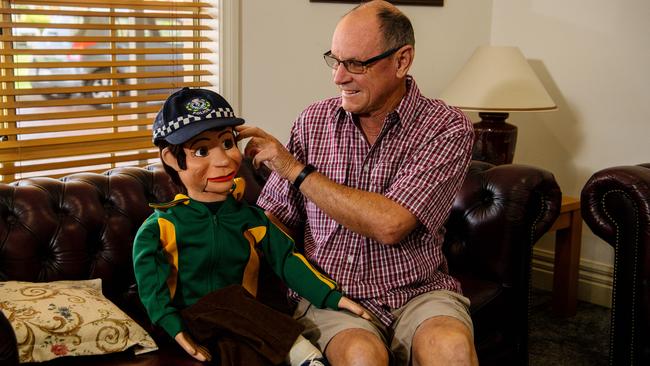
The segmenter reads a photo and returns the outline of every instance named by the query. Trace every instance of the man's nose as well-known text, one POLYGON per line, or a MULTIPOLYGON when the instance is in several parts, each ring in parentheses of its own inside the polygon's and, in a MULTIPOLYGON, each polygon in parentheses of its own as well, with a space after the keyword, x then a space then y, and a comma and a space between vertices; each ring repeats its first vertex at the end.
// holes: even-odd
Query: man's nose
POLYGON ((351 77, 351 73, 347 70, 343 64, 339 64, 338 68, 332 69, 334 83, 338 85, 343 84, 349 81, 351 77))

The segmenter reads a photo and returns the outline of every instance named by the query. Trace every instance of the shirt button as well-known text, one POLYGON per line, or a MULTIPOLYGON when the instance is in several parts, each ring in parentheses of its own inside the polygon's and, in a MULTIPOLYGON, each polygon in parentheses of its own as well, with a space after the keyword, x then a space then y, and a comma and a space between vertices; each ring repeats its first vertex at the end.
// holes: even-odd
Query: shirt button
POLYGON ((347 260, 348 263, 353 263, 354 261, 354 256, 352 255, 348 255, 347 260))
POLYGON ((363 171, 367 173, 369 171, 369 167, 368 165, 364 165, 363 170, 363 171))

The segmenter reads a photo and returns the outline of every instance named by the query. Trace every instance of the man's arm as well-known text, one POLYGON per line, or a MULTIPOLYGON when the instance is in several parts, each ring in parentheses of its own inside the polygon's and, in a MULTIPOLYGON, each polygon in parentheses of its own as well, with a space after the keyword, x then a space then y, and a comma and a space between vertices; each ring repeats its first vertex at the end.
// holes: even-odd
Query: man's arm
MULTIPOLYGON (((315 172, 306 177, 301 185, 300 189, 304 196, 316 204, 324 213, 352 231, 375 240, 383 244, 397 244, 412 231, 418 224, 417 218, 404 207, 380 194, 352 188, 336 183, 321 173, 315 172)), ((299 166, 303 165, 298 162, 299 166)))
MULTIPOLYGON (((417 218, 407 209, 395 202, 379 194, 351 188, 337 183, 320 173, 314 172, 307 176, 300 186, 301 191, 305 197, 313 202, 327 215, 350 230, 384 244, 391 244, 398 243, 412 231, 418 224, 417 218)), ((257 127, 245 126, 238 126, 239 139, 251 138, 245 149, 245 154, 253 158, 253 162, 256 167, 263 163, 278 174, 282 178, 293 183, 304 167, 277 139, 257 127)))

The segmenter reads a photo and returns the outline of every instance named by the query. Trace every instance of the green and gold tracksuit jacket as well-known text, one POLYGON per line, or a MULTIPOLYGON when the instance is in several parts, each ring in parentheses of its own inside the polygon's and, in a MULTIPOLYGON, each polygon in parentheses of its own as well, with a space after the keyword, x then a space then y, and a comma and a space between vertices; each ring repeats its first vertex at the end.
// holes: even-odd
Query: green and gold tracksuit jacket
POLYGON ((156 208, 153 214, 143 223, 136 236, 133 249, 134 269, 140 296, 152 322, 160 326, 172 337, 185 329, 180 314, 180 310, 192 305, 209 293, 233 284, 239 284, 256 296, 260 257, 254 249, 258 248, 275 273, 291 288, 316 306, 337 309, 341 294, 332 280, 315 270, 303 256, 296 252, 293 240, 270 221, 262 211, 230 196, 224 201, 215 214, 204 204, 178 194, 171 203, 151 206, 156 208))

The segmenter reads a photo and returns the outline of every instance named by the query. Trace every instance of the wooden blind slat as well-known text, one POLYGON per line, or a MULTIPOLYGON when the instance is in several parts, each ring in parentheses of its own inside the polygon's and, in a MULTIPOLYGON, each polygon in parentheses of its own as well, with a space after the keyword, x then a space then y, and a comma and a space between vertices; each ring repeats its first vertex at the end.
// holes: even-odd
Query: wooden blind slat
POLYGON ((200 19, 212 19, 211 15, 203 13, 191 12, 129 12, 107 11, 85 11, 54 9, 26 9, 11 8, 7 9, 0 9, 0 14, 26 14, 49 15, 63 15, 85 17, 109 17, 122 18, 126 17, 131 18, 177 18, 200 19))
POLYGON ((81 159, 72 161, 38 164, 23 165, 10 167, 0 167, 0 175, 12 175, 18 173, 25 173, 49 170, 72 168, 79 166, 89 166, 115 163, 154 159, 160 156, 158 151, 154 151, 152 152, 142 152, 126 155, 112 155, 107 157, 97 158, 81 159))
POLYGON ((153 147, 150 133, 147 137, 143 137, 128 139, 102 141, 100 142, 82 142, 74 144, 48 146, 47 150, 37 146, 27 148, 11 150, 6 152, 0 149, 0 159, 3 163, 19 161, 33 160, 76 156, 81 155, 85 155, 126 151, 130 151, 140 149, 149 149, 153 147))
MULTIPOLYGON (((23 134, 27 135, 31 134, 52 132, 75 131, 94 129, 128 127, 137 127, 142 126, 147 127, 152 125, 153 118, 139 118, 137 119, 129 119, 109 121, 97 122, 79 123, 59 125, 46 125, 31 127, 10 128, 0 129, 0 133, 4 135, 10 135, 23 134)), ((0 142, 0 146, 5 143, 6 142, 0 142)))
POLYGON ((51 138, 46 138, 30 140, 21 140, 0 142, 0 151, 11 149, 23 149, 33 147, 43 147, 55 145, 73 145, 82 142, 92 142, 120 140, 136 137, 151 137, 152 132, 148 130, 140 130, 138 131, 129 131, 98 134, 90 134, 75 136, 71 136, 51 138))
POLYGON ((6 122, 11 121, 38 121, 47 120, 66 119, 92 117, 112 116, 133 114, 157 112, 159 108, 158 106, 146 106, 148 107, 128 108, 119 108, 100 110, 90 110, 66 112, 59 112, 43 114, 44 113, 23 114, 12 116, 0 117, 0 121, 6 122))
POLYGON ((131 6, 136 6, 145 8, 158 9, 162 8, 171 9, 180 9, 187 8, 196 9, 212 7, 212 4, 206 2, 182 1, 163 1, 129 0, 108 0, 104 1, 90 0, 78 1, 80 0, 10 0, 15 4, 47 5, 54 6, 84 7, 101 8, 113 7, 128 8, 131 6))
POLYGON ((168 96, 168 94, 146 94, 146 95, 114 97, 108 98, 81 98, 61 99, 47 100, 25 101, 11 101, 4 103, 0 103, 0 108, 31 108, 46 107, 69 106, 100 104, 122 103, 156 101, 164 101, 168 96))
POLYGON ((5 81, 45 81, 68 80, 88 80, 121 79, 134 79, 151 78, 174 77, 210 75, 213 73, 208 70, 190 70, 186 71, 164 71, 146 72, 124 73, 102 73, 80 74, 70 74, 48 75, 33 76, 29 75, 25 76, 0 76, 0 82, 5 81))
POLYGON ((165 37, 161 36, 149 37, 121 36, 26 36, 0 35, 0 41, 41 42, 45 41, 56 42, 101 42, 99 43, 120 42, 124 43, 131 42, 148 42, 152 43, 159 42, 209 42, 212 40, 208 37, 194 36, 171 36, 165 37))
POLYGON ((116 67, 139 66, 162 66, 201 65, 213 64, 211 60, 203 59, 181 59, 159 60, 144 60, 122 61, 98 61, 76 62, 31 62, 13 63, 10 59, 2 65, 2 68, 8 69, 23 68, 57 68, 104 67, 116 67))
POLYGON ((83 23, 85 24, 71 23, 62 24, 56 23, 40 23, 18 22, 0 22, 0 28, 35 28, 78 29, 89 29, 112 30, 212 30, 211 26, 201 25, 158 25, 136 24, 93 24, 83 23))
POLYGON ((85 55, 131 55, 154 54, 173 54, 177 55, 182 54, 192 54, 209 53, 212 51, 207 48, 189 48, 179 47, 177 48, 145 48, 141 49, 137 48, 105 48, 83 49, 0 49, 0 55, 85 55))
MULTIPOLYGON (((212 86, 211 82, 177 82, 175 83, 154 83, 142 84, 114 85, 97 87, 93 86, 81 87, 38 88, 22 89, 0 89, 0 95, 35 95, 50 94, 73 93, 86 93, 102 91, 117 91, 142 90, 175 89, 185 87, 203 87, 212 86)), ((0 122, 4 121, 0 115, 0 122)))

